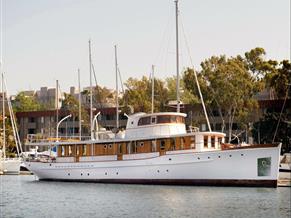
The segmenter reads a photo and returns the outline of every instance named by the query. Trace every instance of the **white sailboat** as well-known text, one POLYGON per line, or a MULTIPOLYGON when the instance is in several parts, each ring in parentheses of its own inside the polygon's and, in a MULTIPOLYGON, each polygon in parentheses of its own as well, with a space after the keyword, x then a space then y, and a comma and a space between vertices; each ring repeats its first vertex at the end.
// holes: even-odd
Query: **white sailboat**
MULTIPOLYGON (((57 148, 57 156, 46 160, 32 159, 26 162, 27 168, 31 171, 41 180, 78 181, 101 182, 137 184, 162 184, 185 185, 209 185, 277 187, 279 167, 280 144, 247 145, 239 147, 224 143, 225 134, 211 131, 210 126, 208 132, 186 130, 185 120, 186 114, 180 112, 179 83, 179 69, 178 40, 177 41, 177 112, 143 113, 138 113, 128 116, 126 130, 121 134, 110 134, 98 132, 98 140, 91 135, 91 140, 71 141, 59 138, 53 142, 48 141, 28 142, 28 145, 48 146, 57 148)), ((175 1, 176 7, 176 35, 178 39, 178 1, 175 1)), ((92 132, 92 121, 93 115, 91 110, 91 134, 92 132)), ((118 128, 118 116, 115 124, 118 128)), ((90 70, 91 68, 91 53, 90 56, 90 70)), ((117 57, 115 65, 117 70, 117 57)), ((117 116, 118 114, 118 101, 117 103, 117 116)), ((91 51, 89 42, 89 54, 91 51)), ((116 91, 118 97, 118 86, 116 91)))
POLYGON ((0 173, 3 174, 19 174, 20 172, 20 167, 21 161, 19 149, 20 149, 19 138, 16 125, 14 114, 12 110, 11 102, 10 101, 7 92, 4 87, 6 87, 6 86, 3 73, 2 74, 2 119, 3 123, 2 140, 2 149, 0 152, 0 173), (9 111, 12 129, 13 129, 13 135, 15 140, 17 153, 17 157, 15 158, 8 158, 6 155, 6 125, 5 106, 5 99, 7 99, 7 103, 9 111))

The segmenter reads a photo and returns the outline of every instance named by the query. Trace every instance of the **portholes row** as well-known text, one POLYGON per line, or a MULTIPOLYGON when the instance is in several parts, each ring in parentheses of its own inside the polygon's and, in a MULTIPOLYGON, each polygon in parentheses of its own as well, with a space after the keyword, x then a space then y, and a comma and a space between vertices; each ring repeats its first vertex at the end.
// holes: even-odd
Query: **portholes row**
MULTIPOLYGON (((220 155, 216 157, 218 157, 220 160, 221 156, 222 155, 220 155)), ((198 161, 199 160, 203 158, 197 157, 198 161)), ((244 156, 243 152, 242 154, 241 152, 240 156, 244 156)), ((212 157, 208 156, 207 159, 210 159, 212 157)), ((173 159, 171 158, 167 159, 170 161, 173 159)), ((228 155, 228 157, 232 157, 232 155, 228 155)))
MULTIPOLYGON (((157 170, 157 173, 160 173, 160 170, 157 170)), ((167 172, 169 172, 168 168, 166 171, 167 172)))
MULTIPOLYGON (((86 175, 84 173, 80 173, 81 176, 86 175)), ((107 171, 106 173, 105 171, 104 175, 108 175, 107 171)), ((119 172, 116 172, 116 175, 119 175, 119 172)), ((71 174, 69 173, 66 175, 71 176, 71 174)), ((90 176, 89 172, 88 174, 87 172, 87 176, 90 176)))

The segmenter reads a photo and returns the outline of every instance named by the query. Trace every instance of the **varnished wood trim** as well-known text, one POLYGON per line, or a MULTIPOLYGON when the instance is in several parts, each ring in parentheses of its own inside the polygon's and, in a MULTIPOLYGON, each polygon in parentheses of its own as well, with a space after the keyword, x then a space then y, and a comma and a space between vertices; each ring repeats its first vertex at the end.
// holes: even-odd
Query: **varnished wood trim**
POLYGON ((233 146, 233 144, 222 143, 221 146, 222 148, 224 144, 225 148, 221 149, 224 150, 234 150, 247 149, 262 148, 278 147, 280 145, 278 144, 256 144, 248 146, 235 147, 226 147, 231 145, 232 146, 233 146))

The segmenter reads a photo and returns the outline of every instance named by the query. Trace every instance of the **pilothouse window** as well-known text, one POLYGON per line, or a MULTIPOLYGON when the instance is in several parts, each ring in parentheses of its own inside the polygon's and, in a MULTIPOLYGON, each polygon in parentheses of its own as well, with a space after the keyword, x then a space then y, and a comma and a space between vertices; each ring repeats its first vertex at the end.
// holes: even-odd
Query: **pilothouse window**
POLYGON ((172 115, 161 115, 157 117, 157 123, 184 123, 184 117, 180 116, 172 115))
POLYGON ((138 122, 138 126, 145 125, 149 125, 151 122, 151 117, 147 116, 149 117, 144 117, 140 118, 138 122))

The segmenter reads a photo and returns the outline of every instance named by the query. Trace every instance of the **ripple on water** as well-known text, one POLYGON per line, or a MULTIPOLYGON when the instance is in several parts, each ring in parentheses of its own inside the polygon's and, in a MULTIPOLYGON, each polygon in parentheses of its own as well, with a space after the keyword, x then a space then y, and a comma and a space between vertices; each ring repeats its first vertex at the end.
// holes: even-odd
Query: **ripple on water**
POLYGON ((52 182, 37 181, 34 176, 0 176, 2 189, 0 206, 1 210, 1 217, 83 217, 166 217, 245 217, 291 217, 290 204, 290 188, 250 188, 220 187, 193 187, 171 186, 129 185, 109 184, 87 183, 74 183, 52 182))

